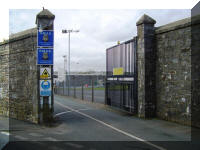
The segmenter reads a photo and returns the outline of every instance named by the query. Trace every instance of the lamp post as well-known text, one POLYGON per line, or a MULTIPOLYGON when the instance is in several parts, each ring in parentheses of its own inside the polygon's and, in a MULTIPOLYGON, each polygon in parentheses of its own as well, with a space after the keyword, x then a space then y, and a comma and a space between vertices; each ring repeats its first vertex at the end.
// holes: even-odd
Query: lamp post
POLYGON ((63 86, 64 88, 63 95, 65 90, 66 84, 66 65, 65 67, 66 61, 66 57, 68 56, 64 55, 63 54, 64 62, 64 82, 63 83, 64 85, 63 86))
POLYGON ((71 30, 73 29, 69 30, 63 29, 62 32, 63 34, 68 33, 69 33, 68 42, 68 97, 69 95, 70 81, 70 33, 77 32, 79 32, 79 30, 71 30))

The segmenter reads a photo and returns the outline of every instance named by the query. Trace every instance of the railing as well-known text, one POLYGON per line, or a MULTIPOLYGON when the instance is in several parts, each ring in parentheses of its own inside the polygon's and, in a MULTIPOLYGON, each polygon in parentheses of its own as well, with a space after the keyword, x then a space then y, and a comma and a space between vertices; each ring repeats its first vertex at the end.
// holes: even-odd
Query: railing
POLYGON ((78 99, 104 104, 105 102, 105 76, 101 76, 99 80, 99 77, 97 76, 93 77, 89 76, 84 76, 82 78, 80 77, 73 77, 73 78, 70 83, 71 85, 69 89, 68 91, 68 89, 67 82, 65 86, 64 87, 64 82, 62 82, 58 85, 55 86, 54 90, 55 94, 60 95, 69 96, 78 99), (85 78, 87 77, 87 79, 85 78))

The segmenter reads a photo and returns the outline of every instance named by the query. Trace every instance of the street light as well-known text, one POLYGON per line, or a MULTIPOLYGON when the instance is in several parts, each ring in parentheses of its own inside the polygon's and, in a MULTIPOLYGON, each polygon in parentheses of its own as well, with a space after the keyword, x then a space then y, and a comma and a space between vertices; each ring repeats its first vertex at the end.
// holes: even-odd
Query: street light
POLYGON ((66 82, 66 66, 65 68, 66 61, 66 57, 68 56, 64 55, 63 54, 64 62, 64 80, 63 85, 64 83, 64 88, 65 90, 66 82))
POLYGON ((63 34, 68 33, 69 33, 69 36, 68 41, 69 39, 68 44, 68 95, 69 95, 70 81, 70 33, 76 32, 76 33, 80 31, 78 30, 72 30, 74 29, 69 30, 63 29, 62 32, 63 34))

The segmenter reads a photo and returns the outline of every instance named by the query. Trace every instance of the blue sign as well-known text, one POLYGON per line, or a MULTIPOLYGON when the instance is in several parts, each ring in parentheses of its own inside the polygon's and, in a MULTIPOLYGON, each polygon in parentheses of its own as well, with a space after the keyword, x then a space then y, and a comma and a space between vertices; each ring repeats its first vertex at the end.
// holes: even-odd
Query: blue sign
POLYGON ((50 82, 46 81, 43 81, 41 85, 42 88, 46 90, 50 88, 50 82))
POLYGON ((51 96, 51 80, 40 80, 40 96, 51 96))
POLYGON ((41 47, 53 47, 53 44, 54 32, 49 30, 45 30, 43 31, 38 31, 38 45, 36 46, 41 47))
POLYGON ((45 48, 38 48, 37 51, 37 64, 40 65, 53 65, 53 49, 45 48))

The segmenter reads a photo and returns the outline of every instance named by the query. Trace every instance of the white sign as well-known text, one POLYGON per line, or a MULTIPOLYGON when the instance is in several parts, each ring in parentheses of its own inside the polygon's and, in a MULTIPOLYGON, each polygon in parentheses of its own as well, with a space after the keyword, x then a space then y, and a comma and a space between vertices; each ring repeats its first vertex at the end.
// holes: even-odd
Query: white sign
POLYGON ((52 89, 51 86, 51 80, 40 80, 40 96, 51 96, 52 89))
POLYGON ((51 68, 49 67, 41 67, 40 70, 40 79, 50 79, 51 77, 51 68))

